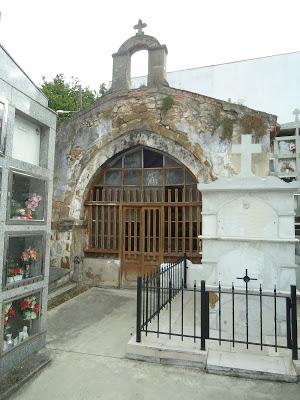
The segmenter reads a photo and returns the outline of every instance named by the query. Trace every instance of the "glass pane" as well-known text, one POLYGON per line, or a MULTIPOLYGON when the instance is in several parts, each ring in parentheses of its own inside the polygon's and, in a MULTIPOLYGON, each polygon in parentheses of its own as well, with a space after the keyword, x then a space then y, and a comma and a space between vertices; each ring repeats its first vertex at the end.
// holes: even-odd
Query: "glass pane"
POLYGON ((165 166, 172 167, 178 167, 180 166, 178 162, 177 162, 173 159, 169 157, 165 156, 165 166))
POLYGON ((45 182, 39 179, 15 173, 13 175, 12 190, 10 210, 10 218, 13 219, 30 221, 37 220, 44 220, 45 187, 45 182))
POLYGON ((122 168, 122 158, 120 158, 116 160, 111 162, 109 165, 110 168, 122 168))
POLYGON ((171 170, 167 170, 166 173, 166 184, 169 185, 173 185, 184 184, 183 171, 182 169, 173 169, 171 170))
POLYGON ((145 170, 144 173, 144 185, 147 186, 162 186, 163 184, 163 170, 145 170))
POLYGON ((163 167, 163 155, 160 153, 145 149, 144 150, 144 168, 152 168, 163 167))
POLYGON ((118 186, 121 185, 121 171, 107 171, 105 177, 105 184, 108 185, 118 186))
POLYGON ((141 183, 141 172, 139 171, 125 171, 124 174, 124 185, 140 185, 141 183))
POLYGON ((9 237, 8 242, 8 247, 6 255, 6 266, 5 283, 10 284, 20 282, 26 279, 42 275, 43 259, 43 239, 42 235, 27 235, 23 236, 9 237))
POLYGON ((95 185, 98 185, 96 186, 101 185, 101 187, 104 183, 104 174, 103 174, 98 177, 97 178, 96 183, 95 181, 95 185))
POLYGON ((124 162, 124 168, 138 168, 142 167, 142 156, 141 149, 138 150, 138 151, 125 155, 124 162))
POLYGON ((196 183, 195 182, 195 180, 193 176, 187 171, 186 172, 186 184, 196 183))
POLYGON ((4 109, 4 104, 0 102, 0 136, 3 130, 4 122, 4 113, 5 107, 4 109))
POLYGON ((29 337, 38 333, 39 331, 39 321, 41 306, 39 293, 35 293, 30 295, 13 301, 8 303, 4 304, 4 324, 3 351, 5 352, 19 345, 29 337))

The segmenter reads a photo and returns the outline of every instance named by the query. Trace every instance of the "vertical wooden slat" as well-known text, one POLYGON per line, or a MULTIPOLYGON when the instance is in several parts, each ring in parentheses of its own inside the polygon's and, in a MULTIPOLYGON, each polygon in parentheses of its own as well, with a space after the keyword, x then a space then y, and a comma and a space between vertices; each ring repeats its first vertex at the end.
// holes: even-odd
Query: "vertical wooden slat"
MULTIPOLYGON (((88 227, 88 247, 91 248, 93 247, 92 240, 93 223, 92 219, 93 213, 93 207, 92 205, 88 205, 87 208, 88 227)), ((93 200, 93 190, 90 190, 89 193, 88 200, 91 201, 93 200)))
POLYGON ((117 205, 116 207, 117 199, 117 190, 114 191, 114 196, 113 219, 113 246, 114 252, 117 248, 117 205))
POLYGON ((132 213, 133 210, 131 208, 127 208, 128 212, 128 251, 130 255, 131 253, 131 249, 132 251, 131 244, 131 239, 132 233, 131 229, 132 213))
MULTIPOLYGON (((105 213, 104 204, 102 204, 101 207, 101 249, 104 250, 104 244, 105 226, 105 213)), ((106 195, 106 191, 104 188, 102 191, 102 202, 104 198, 105 200, 106 195)))
POLYGON ((183 206, 182 207, 182 246, 183 254, 187 253, 186 252, 186 204, 185 206, 186 200, 186 189, 184 186, 182 197, 183 206))
POLYGON ((107 216, 107 249, 110 250, 111 248, 111 244, 110 246, 111 240, 111 207, 109 204, 107 207, 106 205, 108 215, 107 216))
POLYGON ((178 245, 178 211, 178 189, 175 189, 175 204, 176 202, 175 211, 175 253, 179 254, 178 245))
POLYGON ((136 259, 137 255, 137 215, 138 215, 137 211, 137 207, 135 207, 134 210, 134 256, 136 259))
MULTIPOLYGON (((196 214, 197 222, 197 253, 201 252, 200 251, 200 245, 198 237, 201 233, 201 207, 198 203, 197 205, 197 210, 196 214)), ((201 202, 200 201, 200 193, 201 192, 197 191, 197 203, 201 202)))
POLYGON ((153 211, 153 253, 156 253, 156 229, 157 217, 156 213, 157 211, 155 208, 153 211))
POLYGON ((170 255, 171 251, 171 191, 169 188, 168 193, 168 252, 170 255))
POLYGON ((150 208, 146 210, 147 214, 147 252, 150 253, 151 251, 151 214, 152 208, 151 210, 150 208))

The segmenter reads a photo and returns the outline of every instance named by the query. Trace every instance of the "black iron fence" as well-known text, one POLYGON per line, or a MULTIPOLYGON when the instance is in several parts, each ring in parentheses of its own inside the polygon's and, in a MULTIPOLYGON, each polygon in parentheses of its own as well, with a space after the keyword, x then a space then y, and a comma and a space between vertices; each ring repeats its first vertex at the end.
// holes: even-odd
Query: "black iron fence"
POLYGON ((185 255, 174 263, 167 263, 162 266, 159 271, 137 278, 137 323, 136 338, 139 343, 141 340, 141 331, 144 329, 147 335, 148 324, 157 316, 157 325, 159 330, 160 311, 168 305, 171 307, 171 301, 181 290, 187 288, 187 260, 185 255), (168 286, 171 285, 170 289, 164 290, 163 288, 168 286))
POLYGON ((174 337, 193 340, 199 340, 201 351, 206 349, 206 340, 217 341, 220 345, 224 342, 229 342, 233 345, 244 345, 247 349, 251 346, 259 346, 261 350, 268 347, 279 349, 291 349, 293 359, 298 360, 297 297, 296 286, 290 286, 290 293, 277 291, 276 287, 271 291, 263 291, 260 284, 253 288, 249 288, 249 283, 252 279, 248 276, 247 269, 243 279, 245 288, 222 287, 220 282, 217 287, 207 287, 205 281, 201 281, 201 287, 197 286, 195 281, 193 288, 187 288, 186 271, 187 273, 186 258, 183 258, 155 274, 137 278, 137 314, 136 341, 141 342, 142 334, 168 335, 170 339, 174 337))

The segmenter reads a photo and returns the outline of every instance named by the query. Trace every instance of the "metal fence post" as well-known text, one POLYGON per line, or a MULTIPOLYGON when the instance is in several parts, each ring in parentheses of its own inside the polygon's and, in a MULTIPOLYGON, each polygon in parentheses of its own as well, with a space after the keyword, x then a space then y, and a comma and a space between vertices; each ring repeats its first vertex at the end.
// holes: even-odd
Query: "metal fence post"
POLYGON ((209 334, 209 303, 208 298, 209 294, 206 290, 205 285, 205 281, 201 279, 201 350, 205 350, 205 339, 208 338, 209 334))
POLYGON ((292 356, 293 360, 298 360, 298 350, 297 329, 297 302, 296 287, 295 285, 291 285, 291 324, 292 344, 292 356))
POLYGON ((183 260, 184 262, 184 287, 186 290, 187 286, 187 267, 188 269, 187 264, 187 259, 186 254, 185 252, 183 260))
POLYGON ((136 329, 136 342, 140 343, 141 341, 141 321, 142 301, 142 277, 139 276, 137 279, 137 310, 136 329))
POLYGON ((291 298, 287 297, 286 298, 286 325, 287 343, 287 348, 292 349, 292 345, 291 330, 291 298))

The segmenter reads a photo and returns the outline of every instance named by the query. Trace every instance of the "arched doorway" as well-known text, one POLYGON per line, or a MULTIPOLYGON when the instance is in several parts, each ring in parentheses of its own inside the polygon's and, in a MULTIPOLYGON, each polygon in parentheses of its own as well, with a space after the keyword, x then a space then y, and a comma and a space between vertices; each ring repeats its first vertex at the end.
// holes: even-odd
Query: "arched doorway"
POLYGON ((108 257, 121 257, 122 273, 122 282, 126 284, 135 283, 137 275, 148 273, 156 269, 163 262, 173 261, 185 253, 191 261, 200 262, 199 245, 198 237, 201 233, 201 195, 197 188, 197 180, 187 168, 170 155, 144 146, 138 146, 120 154, 114 157, 103 165, 94 180, 86 202, 88 229, 88 244, 85 252, 90 255, 108 257))

